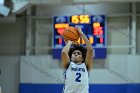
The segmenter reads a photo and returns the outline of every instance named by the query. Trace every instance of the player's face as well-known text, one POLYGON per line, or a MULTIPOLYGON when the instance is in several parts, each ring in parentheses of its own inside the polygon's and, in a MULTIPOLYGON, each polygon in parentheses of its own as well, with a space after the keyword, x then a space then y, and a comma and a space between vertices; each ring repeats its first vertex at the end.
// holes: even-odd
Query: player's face
POLYGON ((71 60, 74 62, 78 63, 83 61, 82 54, 82 52, 78 50, 75 50, 72 54, 71 60))

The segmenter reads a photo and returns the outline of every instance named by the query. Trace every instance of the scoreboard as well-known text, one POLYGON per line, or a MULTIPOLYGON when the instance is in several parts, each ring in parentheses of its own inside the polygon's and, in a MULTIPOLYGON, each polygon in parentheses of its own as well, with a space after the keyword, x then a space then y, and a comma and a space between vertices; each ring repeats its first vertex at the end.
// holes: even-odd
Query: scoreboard
MULTIPOLYGON (((81 28, 83 32, 87 37, 89 40, 91 44, 94 49, 94 58, 101 59, 107 58, 106 57, 106 48, 107 42, 106 37, 107 39, 106 26, 106 17, 103 15, 73 15, 71 16, 54 16, 53 21, 53 27, 54 31, 53 38, 53 58, 56 59, 60 59, 61 57, 61 51, 62 49, 65 45, 62 35, 65 28, 70 26, 74 26, 76 25, 81 28)), ((77 42, 79 43, 77 44, 81 44, 85 45, 85 43, 83 39, 79 39, 77 42)))

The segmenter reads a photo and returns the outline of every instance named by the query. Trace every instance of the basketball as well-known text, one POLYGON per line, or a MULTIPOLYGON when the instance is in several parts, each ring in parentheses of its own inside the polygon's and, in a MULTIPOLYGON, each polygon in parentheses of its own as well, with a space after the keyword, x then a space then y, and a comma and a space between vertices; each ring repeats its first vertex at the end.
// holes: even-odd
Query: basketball
POLYGON ((66 28, 65 28, 63 32, 63 35, 64 39, 73 41, 77 41, 79 38, 80 37, 78 32, 76 28, 71 26, 66 28))

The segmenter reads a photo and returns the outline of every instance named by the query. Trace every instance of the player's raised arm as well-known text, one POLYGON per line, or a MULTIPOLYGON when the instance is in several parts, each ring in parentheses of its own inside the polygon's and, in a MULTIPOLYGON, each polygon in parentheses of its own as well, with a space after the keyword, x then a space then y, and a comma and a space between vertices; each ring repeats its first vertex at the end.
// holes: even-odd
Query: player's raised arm
POLYGON ((86 55, 85 62, 88 68, 89 71, 91 69, 93 64, 92 65, 93 61, 93 49, 90 43, 90 42, 82 31, 81 28, 76 27, 80 35, 80 37, 84 39, 86 45, 87 51, 86 55))
POLYGON ((63 49, 62 48, 61 56, 62 64, 64 68, 67 68, 67 66, 69 63, 70 59, 68 55, 69 50, 71 45, 72 45, 72 41, 68 40, 69 41, 65 41, 67 42, 63 49))

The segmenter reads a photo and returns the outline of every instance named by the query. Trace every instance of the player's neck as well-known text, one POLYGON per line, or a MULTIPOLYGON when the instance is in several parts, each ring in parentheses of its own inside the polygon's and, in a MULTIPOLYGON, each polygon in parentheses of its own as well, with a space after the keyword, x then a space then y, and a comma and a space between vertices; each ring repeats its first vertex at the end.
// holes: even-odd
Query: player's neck
POLYGON ((76 61, 73 63, 78 64, 82 64, 82 62, 76 61))

